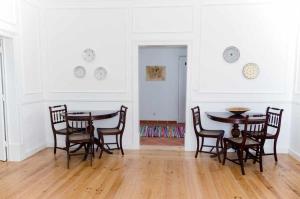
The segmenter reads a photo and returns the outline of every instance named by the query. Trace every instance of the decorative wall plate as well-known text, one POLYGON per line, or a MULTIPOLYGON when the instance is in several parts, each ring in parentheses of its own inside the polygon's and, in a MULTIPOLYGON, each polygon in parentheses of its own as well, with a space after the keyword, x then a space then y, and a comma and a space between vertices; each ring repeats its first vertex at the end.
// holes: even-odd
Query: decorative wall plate
POLYGON ((90 62, 94 60, 95 58, 95 51, 92 49, 88 48, 84 50, 82 54, 83 59, 88 62, 90 62))
POLYGON ((103 67, 99 67, 95 69, 94 74, 95 78, 98 80, 104 80, 106 78, 107 74, 107 70, 103 67))
POLYGON ((240 55, 239 49, 237 47, 233 46, 230 46, 226 48, 223 53, 223 57, 225 61, 229 63, 233 63, 237 61, 239 59, 240 55))
POLYGON ((85 76, 86 72, 85 68, 82 66, 78 66, 74 68, 73 72, 75 77, 79 78, 83 78, 85 76))
POLYGON ((257 78, 257 77, 259 74, 259 66, 257 64, 253 63, 250 63, 246 64, 243 68, 243 74, 245 78, 249 79, 253 79, 257 78))

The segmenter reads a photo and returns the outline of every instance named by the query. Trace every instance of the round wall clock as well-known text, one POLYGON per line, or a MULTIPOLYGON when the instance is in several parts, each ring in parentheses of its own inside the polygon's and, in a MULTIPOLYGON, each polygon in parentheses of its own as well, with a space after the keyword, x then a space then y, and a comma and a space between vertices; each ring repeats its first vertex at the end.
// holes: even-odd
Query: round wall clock
POLYGON ((82 54, 83 59, 88 62, 90 62, 94 60, 95 58, 95 51, 92 49, 88 48, 84 50, 82 54))
POLYGON ((243 68, 243 74, 245 78, 249 79, 253 79, 257 78, 257 77, 259 74, 259 66, 257 64, 253 63, 250 63, 246 64, 243 68))
POLYGON ((85 76, 86 72, 85 68, 82 66, 78 66, 74 68, 73 72, 75 77, 79 78, 83 78, 85 76))
POLYGON ((97 80, 104 80, 106 78, 107 74, 107 70, 103 67, 99 67, 95 69, 94 75, 97 80))
POLYGON ((229 63, 233 63, 237 61, 239 59, 240 55, 239 49, 237 47, 233 46, 230 46, 226 48, 223 53, 223 57, 225 61, 229 63))

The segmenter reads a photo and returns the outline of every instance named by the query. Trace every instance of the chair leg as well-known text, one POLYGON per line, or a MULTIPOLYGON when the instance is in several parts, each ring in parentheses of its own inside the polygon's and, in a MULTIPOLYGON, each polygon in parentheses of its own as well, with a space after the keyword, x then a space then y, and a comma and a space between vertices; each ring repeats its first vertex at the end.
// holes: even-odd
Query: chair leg
MULTIPOLYGON (((104 148, 104 138, 102 134, 99 134, 99 141, 101 141, 100 145, 101 143, 103 148, 104 148)), ((100 150, 99 160, 101 158, 103 153, 103 150, 100 146, 101 152, 100 150)))
POLYGON ((240 165, 241 169, 242 175, 245 175, 244 167, 243 154, 243 150, 238 149, 237 152, 240 165))
POLYGON ((197 158, 199 150, 199 136, 197 136, 196 140, 197 138, 197 146, 195 156, 195 158, 197 158))
POLYGON ((259 158, 260 172, 263 172, 263 158, 262 160, 263 152, 263 146, 260 146, 259 158))
POLYGON ((118 139, 118 134, 116 134, 116 140, 117 148, 120 149, 118 139))
POLYGON ((277 154, 277 138, 276 139, 275 137, 274 142, 273 148, 274 158, 276 162, 278 161, 277 154))
POLYGON ((93 156, 94 156, 93 149, 93 144, 90 144, 89 150, 90 152, 90 166, 92 166, 93 156))
POLYGON ((92 144, 92 155, 94 158, 95 154, 95 147, 93 142, 92 144))
POLYGON ((103 150, 101 148, 100 151, 99 159, 101 159, 103 152, 103 150))
POLYGON ((216 151, 219 163, 220 162, 221 164, 221 161, 219 149, 219 142, 220 138, 217 138, 216 145, 216 151))
POLYGON ((120 147, 122 155, 124 155, 124 153, 122 143, 122 139, 123 135, 121 133, 120 138, 120 147))
POLYGON ((246 151, 245 160, 245 162, 247 162, 249 155, 249 147, 246 151))
POLYGON ((225 163, 227 156, 227 143, 228 142, 224 141, 223 155, 223 163, 221 164, 225 165, 225 163))
POLYGON ((56 154, 57 142, 57 138, 55 133, 53 134, 54 136, 54 154, 56 154))
POLYGON ((204 137, 200 137, 203 139, 201 139, 201 143, 200 152, 202 152, 202 150, 204 143, 204 137))
POLYGON ((254 165, 257 161, 258 158, 259 160, 259 149, 260 151, 259 146, 256 147, 256 152, 254 160, 253 158, 253 163, 254 165))
POLYGON ((67 143, 66 141, 66 145, 67 157, 67 169, 69 169, 70 159, 69 145, 68 141, 67 143))
POLYGON ((220 143, 222 150, 224 148, 223 145, 223 137, 221 137, 220 139, 220 143))

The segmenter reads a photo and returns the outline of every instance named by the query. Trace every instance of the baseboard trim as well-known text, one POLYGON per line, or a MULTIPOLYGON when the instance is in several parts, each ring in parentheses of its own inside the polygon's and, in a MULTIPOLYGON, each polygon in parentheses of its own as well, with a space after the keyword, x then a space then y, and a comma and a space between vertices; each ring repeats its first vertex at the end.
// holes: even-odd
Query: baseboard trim
POLYGON ((289 149, 289 150, 288 154, 295 159, 299 161, 300 161, 300 153, 299 153, 292 149, 289 149))
POLYGON ((45 144, 40 146, 39 146, 27 151, 23 154, 22 155, 22 159, 20 160, 23 160, 33 155, 42 150, 47 148, 47 145, 45 144))

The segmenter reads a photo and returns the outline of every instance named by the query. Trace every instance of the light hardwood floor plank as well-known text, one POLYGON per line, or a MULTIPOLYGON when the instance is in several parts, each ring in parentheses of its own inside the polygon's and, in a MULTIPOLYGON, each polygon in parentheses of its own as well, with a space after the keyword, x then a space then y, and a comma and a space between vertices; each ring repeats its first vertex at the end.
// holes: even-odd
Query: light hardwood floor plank
POLYGON ((54 157, 52 149, 46 149, 21 162, 0 163, 0 198, 100 198, 177 198, 197 198, 221 199, 225 198, 240 199, 255 199, 300 198, 300 162, 287 155, 279 155, 279 161, 276 165, 272 156, 264 157, 264 173, 259 172, 259 165, 248 161, 245 166, 246 175, 242 177, 239 166, 227 161, 225 167, 215 159, 206 154, 200 154, 196 160, 193 152, 158 150, 125 151, 124 157, 116 150, 113 155, 104 154, 101 160, 96 157, 91 168, 88 161, 82 161, 82 157, 72 157, 70 169, 66 169, 66 154, 60 150, 54 157))

